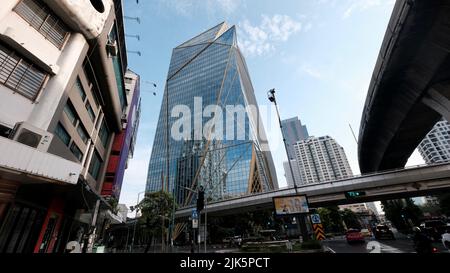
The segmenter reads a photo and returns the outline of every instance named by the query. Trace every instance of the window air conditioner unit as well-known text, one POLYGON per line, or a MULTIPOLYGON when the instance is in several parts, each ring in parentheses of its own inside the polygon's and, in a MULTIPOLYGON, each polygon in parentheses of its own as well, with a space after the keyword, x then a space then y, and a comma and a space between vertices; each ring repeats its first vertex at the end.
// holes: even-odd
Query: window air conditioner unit
POLYGON ((47 152, 53 137, 53 134, 24 122, 18 122, 15 126, 12 132, 9 137, 11 139, 18 142, 31 147, 35 148, 40 151, 47 152))
POLYGON ((110 56, 118 56, 118 46, 116 41, 108 41, 106 45, 106 49, 110 56))

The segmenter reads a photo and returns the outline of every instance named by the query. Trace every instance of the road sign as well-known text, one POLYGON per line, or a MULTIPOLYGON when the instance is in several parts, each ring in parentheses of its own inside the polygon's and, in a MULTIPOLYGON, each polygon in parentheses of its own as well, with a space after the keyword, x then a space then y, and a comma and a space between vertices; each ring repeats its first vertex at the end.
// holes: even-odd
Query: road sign
POLYGON ((198 227, 198 219, 194 218, 192 220, 192 228, 197 229, 198 227))
POLYGON ((320 215, 318 214, 312 214, 311 216, 311 220, 313 224, 320 224, 321 222, 320 215))
POLYGON ((348 199, 357 198, 363 196, 364 196, 367 194, 363 191, 348 191, 350 192, 345 192, 345 197, 348 199))
POLYGON ((193 208, 192 213, 191 217, 192 215, 192 219, 198 219, 198 213, 196 209, 194 209, 193 208))
POLYGON ((323 226, 322 224, 313 224, 313 229, 317 240, 323 240, 325 239, 325 235, 324 231, 323 226))

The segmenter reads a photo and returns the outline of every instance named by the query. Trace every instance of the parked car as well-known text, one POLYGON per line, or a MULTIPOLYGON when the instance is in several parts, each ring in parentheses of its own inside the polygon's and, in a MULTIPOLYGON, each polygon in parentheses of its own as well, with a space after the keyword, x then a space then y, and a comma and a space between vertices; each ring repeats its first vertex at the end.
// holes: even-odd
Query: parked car
POLYGON ((374 230, 374 235, 376 240, 389 239, 394 240, 395 238, 395 237, 393 233, 387 225, 377 225, 374 230))
POLYGON ((231 247, 236 247, 236 246, 240 247, 242 244, 242 237, 240 236, 234 236, 232 237, 227 237, 222 240, 222 241, 224 244, 228 244, 231 247))
POLYGON ((429 236, 435 241, 440 241, 442 237, 440 236, 445 233, 447 228, 447 224, 445 221, 439 220, 428 220, 423 222, 420 226, 421 229, 429 236))
POLYGON ((349 244, 353 243, 358 242, 362 243, 365 242, 365 238, 364 237, 359 229, 349 229, 346 233, 346 239, 349 244))

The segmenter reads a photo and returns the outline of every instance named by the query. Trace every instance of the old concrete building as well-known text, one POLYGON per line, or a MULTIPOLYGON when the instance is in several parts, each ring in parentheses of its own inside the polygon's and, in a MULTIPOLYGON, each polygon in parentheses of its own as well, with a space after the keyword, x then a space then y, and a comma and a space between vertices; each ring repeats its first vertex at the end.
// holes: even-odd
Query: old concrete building
POLYGON ((131 102, 126 92, 124 77, 127 67, 127 60, 125 44, 121 1, 105 0, 56 1, 44 0, 2 0, 0 13, 0 252, 63 252, 67 241, 81 242, 94 233, 94 227, 99 223, 103 223, 99 211, 111 209, 101 194, 107 166, 115 136, 121 133, 127 120, 123 118, 131 102))

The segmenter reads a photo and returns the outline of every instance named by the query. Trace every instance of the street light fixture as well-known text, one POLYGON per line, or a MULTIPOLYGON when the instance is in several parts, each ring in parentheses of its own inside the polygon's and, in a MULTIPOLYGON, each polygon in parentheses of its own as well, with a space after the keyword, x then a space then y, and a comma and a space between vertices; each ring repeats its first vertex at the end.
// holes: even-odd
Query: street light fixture
POLYGON ((139 51, 126 51, 129 53, 137 54, 138 56, 142 56, 142 53, 139 51))
POLYGON ((139 17, 136 17, 124 16, 125 20, 126 19, 136 20, 139 25, 141 22, 139 17))
POLYGON ((136 38, 139 42, 140 40, 140 35, 133 35, 125 34, 126 37, 136 38))

